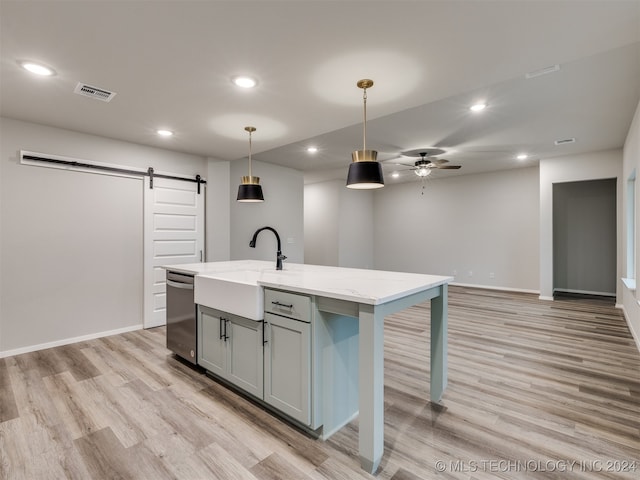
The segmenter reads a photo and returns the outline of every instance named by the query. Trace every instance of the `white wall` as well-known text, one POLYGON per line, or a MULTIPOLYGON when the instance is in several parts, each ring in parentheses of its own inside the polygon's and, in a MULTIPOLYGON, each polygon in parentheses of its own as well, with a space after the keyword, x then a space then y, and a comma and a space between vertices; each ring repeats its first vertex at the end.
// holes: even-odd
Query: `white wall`
POLYGON ((375 193, 374 207, 375 241, 375 268, 380 269, 446 275, 455 275, 455 283, 530 291, 537 291, 539 283, 538 272, 538 167, 529 167, 475 175, 465 175, 428 180, 422 196, 421 184, 417 182, 387 186, 375 193))
MULTIPOLYGON (((627 205, 625 200, 627 196, 627 181, 634 170, 640 174, 640 103, 639 103, 623 149, 623 165, 622 182, 623 190, 622 200, 624 212, 621 218, 627 219, 627 205)), ((639 303, 640 297, 634 285, 632 289, 623 284, 621 288, 622 292, 622 303, 626 319, 640 351, 640 307, 639 303)), ((640 180, 639 175, 636 180, 635 205, 635 224, 636 228, 635 243, 636 256, 635 261, 635 280, 640 272, 640 259, 638 253, 640 249, 639 230, 640 220, 640 192, 638 192, 638 184, 640 180)), ((627 239, 626 223, 623 223, 622 245, 620 249, 622 254, 622 265, 626 265, 627 239)), ((625 272, 621 274, 627 276, 625 272)))
POLYGON ((208 159, 207 172, 206 227, 206 258, 208 262, 230 260, 230 162, 217 161, 213 159, 208 159))
POLYGON ((312 264, 359 268, 373 268, 373 228, 374 221, 373 208, 373 191, 346 189, 344 179, 306 185, 304 190, 305 200, 304 222, 305 230, 305 263, 312 264))
MULTIPOLYGON (((622 150, 601 151, 577 155, 553 158, 540 161, 540 176, 539 180, 540 200, 540 297, 544 299, 553 299, 553 184, 557 183, 612 178, 617 178, 617 191, 622 192, 622 150)), ((620 253, 622 242, 622 197, 618 194, 617 207, 617 245, 617 280, 621 277, 621 265, 622 257, 620 253)), ((616 289, 618 302, 620 298, 620 280, 616 289)))
POLYGON ((63 343, 75 338, 141 327, 143 302, 143 203, 143 180, 23 165, 19 164, 19 149, 140 168, 153 166, 155 170, 187 175, 207 174, 204 158, 3 118, 0 123, 2 143, 0 147, 0 356, 19 350, 58 342, 63 343))
POLYGON ((365 268, 374 268, 374 202, 375 190, 361 190, 345 188, 345 180, 339 180, 340 190, 339 233, 339 252, 338 265, 342 267, 365 268))
POLYGON ((304 263, 304 211, 303 174, 299 171, 253 160, 253 174, 260 177, 265 200, 261 203, 242 203, 236 201, 238 187, 242 176, 247 174, 247 161, 233 161, 230 170, 230 207, 231 229, 230 239, 231 260, 246 259, 273 260, 275 269, 276 255, 276 238, 271 232, 265 231, 260 234, 255 248, 249 248, 249 242, 257 229, 264 226, 270 226, 277 230, 281 238, 283 254, 289 258, 284 262, 304 263))
POLYGON ((4 275, 1 273, 4 271, 3 262, 3 232, 4 232, 2 219, 3 217, 3 208, 4 204, 3 199, 4 195, 2 194, 3 190, 2 186, 3 184, 3 170, 2 165, 4 162, 5 154, 2 149, 8 140, 5 140, 5 132, 3 126, 3 120, 0 116, 0 357, 2 356, 3 346, 3 323, 2 319, 3 317, 2 312, 4 311, 3 302, 3 291, 4 275))
POLYGON ((345 187, 342 182, 331 181, 304 185, 304 227, 305 233, 304 256, 304 263, 309 264, 339 266, 339 225, 340 189, 345 187))

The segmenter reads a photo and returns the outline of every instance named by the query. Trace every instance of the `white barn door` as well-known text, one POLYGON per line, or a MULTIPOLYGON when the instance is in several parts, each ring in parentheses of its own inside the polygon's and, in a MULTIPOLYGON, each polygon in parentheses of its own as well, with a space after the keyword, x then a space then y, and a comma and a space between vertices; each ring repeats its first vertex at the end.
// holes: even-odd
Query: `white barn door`
POLYGON ((162 265, 204 262, 205 198, 205 184, 200 185, 201 194, 197 193, 197 183, 191 182, 153 177, 153 189, 149 188, 150 177, 144 176, 144 303, 143 324, 144 328, 166 325, 166 275, 162 265))

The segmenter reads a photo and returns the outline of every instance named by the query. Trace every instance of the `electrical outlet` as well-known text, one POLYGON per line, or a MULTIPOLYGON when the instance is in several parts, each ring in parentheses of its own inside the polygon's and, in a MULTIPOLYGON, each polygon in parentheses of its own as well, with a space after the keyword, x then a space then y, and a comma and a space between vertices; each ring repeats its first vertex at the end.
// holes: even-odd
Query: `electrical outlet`
POLYGON ((294 244, 295 242, 295 241, 294 237, 288 237, 287 239, 287 243, 290 244, 294 244))
POLYGON ((473 271, 470 270, 468 273, 468 276, 471 277, 473 276, 473 271))
POLYGON ((457 270, 453 270, 452 275, 455 277, 457 274, 457 270))
POLYGON ((492 279, 496 278, 495 277, 495 276, 494 272, 490 272, 489 274, 489 278, 492 279))

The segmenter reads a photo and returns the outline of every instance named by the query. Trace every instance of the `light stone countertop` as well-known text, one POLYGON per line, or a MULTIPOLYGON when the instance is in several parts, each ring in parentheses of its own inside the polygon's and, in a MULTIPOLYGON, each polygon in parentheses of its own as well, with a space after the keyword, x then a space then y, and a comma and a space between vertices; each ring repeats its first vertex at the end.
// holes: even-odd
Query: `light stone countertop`
POLYGON ((227 261, 199 263, 168 265, 162 266, 165 270, 194 275, 204 275, 245 270, 256 270, 275 269, 275 262, 255 260, 239 260, 237 261, 227 261))
POLYGON ((382 304, 453 281, 453 277, 377 270, 285 263, 282 271, 275 270, 275 261, 242 260, 165 266, 164 269, 206 277, 215 278, 227 272, 240 271, 256 271, 257 284, 261 286, 367 304, 376 305, 382 304))

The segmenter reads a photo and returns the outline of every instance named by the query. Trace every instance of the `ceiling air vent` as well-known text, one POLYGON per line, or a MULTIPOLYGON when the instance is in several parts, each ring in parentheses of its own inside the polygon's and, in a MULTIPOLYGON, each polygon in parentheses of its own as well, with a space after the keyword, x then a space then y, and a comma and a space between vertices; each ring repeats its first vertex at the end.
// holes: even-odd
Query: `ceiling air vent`
POLYGON ((81 83, 78 83, 74 91, 74 93, 85 96, 102 101, 107 102, 111 101, 116 94, 115 92, 111 92, 106 90, 81 83))
POLYGON ((575 143, 575 138, 566 138, 568 139, 563 139, 555 140, 554 143, 556 145, 561 145, 575 143))
POLYGON ((544 68, 526 73, 525 76, 526 79, 530 79, 555 72, 560 70, 560 66, 559 64, 555 64, 544 68))

